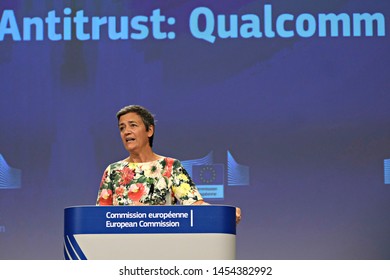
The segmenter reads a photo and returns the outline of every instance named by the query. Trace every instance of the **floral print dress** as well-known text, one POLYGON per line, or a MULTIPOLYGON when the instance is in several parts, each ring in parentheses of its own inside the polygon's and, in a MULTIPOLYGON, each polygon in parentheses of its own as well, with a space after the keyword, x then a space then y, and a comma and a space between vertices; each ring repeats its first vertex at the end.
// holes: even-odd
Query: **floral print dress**
POLYGON ((152 162, 138 163, 130 163, 125 160, 123 160, 110 164, 106 169, 103 175, 98 193, 96 205, 133 205, 138 202, 147 205, 173 205, 178 203, 184 205, 190 205, 202 198, 194 183, 184 168, 179 160, 165 157, 152 162))

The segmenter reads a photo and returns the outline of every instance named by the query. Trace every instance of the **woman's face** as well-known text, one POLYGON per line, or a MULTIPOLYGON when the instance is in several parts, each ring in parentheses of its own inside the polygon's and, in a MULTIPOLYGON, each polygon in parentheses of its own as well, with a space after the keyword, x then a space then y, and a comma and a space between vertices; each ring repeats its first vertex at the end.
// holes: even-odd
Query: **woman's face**
POLYGON ((134 152, 141 153, 144 148, 150 147, 149 142, 149 137, 153 136, 154 130, 153 126, 150 126, 148 132, 146 129, 141 117, 135 113, 131 112, 121 116, 118 124, 122 141, 126 150, 130 152, 134 152))

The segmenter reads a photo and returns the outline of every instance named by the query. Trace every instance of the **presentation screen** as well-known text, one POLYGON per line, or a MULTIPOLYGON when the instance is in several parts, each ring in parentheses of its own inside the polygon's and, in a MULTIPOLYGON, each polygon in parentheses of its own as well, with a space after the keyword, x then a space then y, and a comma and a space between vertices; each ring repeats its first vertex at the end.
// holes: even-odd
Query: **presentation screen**
POLYGON ((227 0, 205 1, 133 1, 129 0, 39 1, 16 0, 0 2, 0 259, 63 259, 64 208, 73 206, 95 205, 100 183, 106 166, 129 156, 121 141, 116 114, 122 107, 135 104, 144 106, 154 114, 156 121, 153 150, 156 154, 179 159, 208 203, 238 206, 242 211, 242 220, 237 226, 237 259, 390 259, 390 91, 389 1, 335 0, 261 1, 227 0))

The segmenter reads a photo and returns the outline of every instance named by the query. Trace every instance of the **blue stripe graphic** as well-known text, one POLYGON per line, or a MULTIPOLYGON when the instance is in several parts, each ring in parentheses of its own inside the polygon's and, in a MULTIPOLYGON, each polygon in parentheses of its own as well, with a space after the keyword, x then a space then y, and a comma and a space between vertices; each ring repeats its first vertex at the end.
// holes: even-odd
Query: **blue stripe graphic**
POLYGON ((73 235, 66 235, 64 238, 64 255, 66 260, 86 260, 86 257, 82 251, 80 247, 75 239, 73 235))
POLYGON ((384 183, 386 184, 390 184, 390 159, 385 159, 384 162, 384 183))
POLYGON ((9 166, 3 156, 0 153, 0 189, 9 189, 20 188, 21 186, 21 170, 14 168, 9 166))
POLYGON ((228 185, 231 186, 244 186, 249 185, 249 167, 237 163, 229 151, 227 151, 227 155, 228 175, 228 185))

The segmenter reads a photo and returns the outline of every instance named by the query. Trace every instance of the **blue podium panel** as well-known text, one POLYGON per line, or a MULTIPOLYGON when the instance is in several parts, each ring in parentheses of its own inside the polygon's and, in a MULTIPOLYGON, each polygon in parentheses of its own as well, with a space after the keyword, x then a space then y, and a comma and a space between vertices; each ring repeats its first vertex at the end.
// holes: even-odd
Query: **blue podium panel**
POLYGON ((220 205, 204 205, 200 206, 77 206, 66 208, 64 212, 64 258, 70 260, 81 259, 93 259, 97 260, 110 259, 235 259, 236 247, 236 238, 235 207, 220 205))

